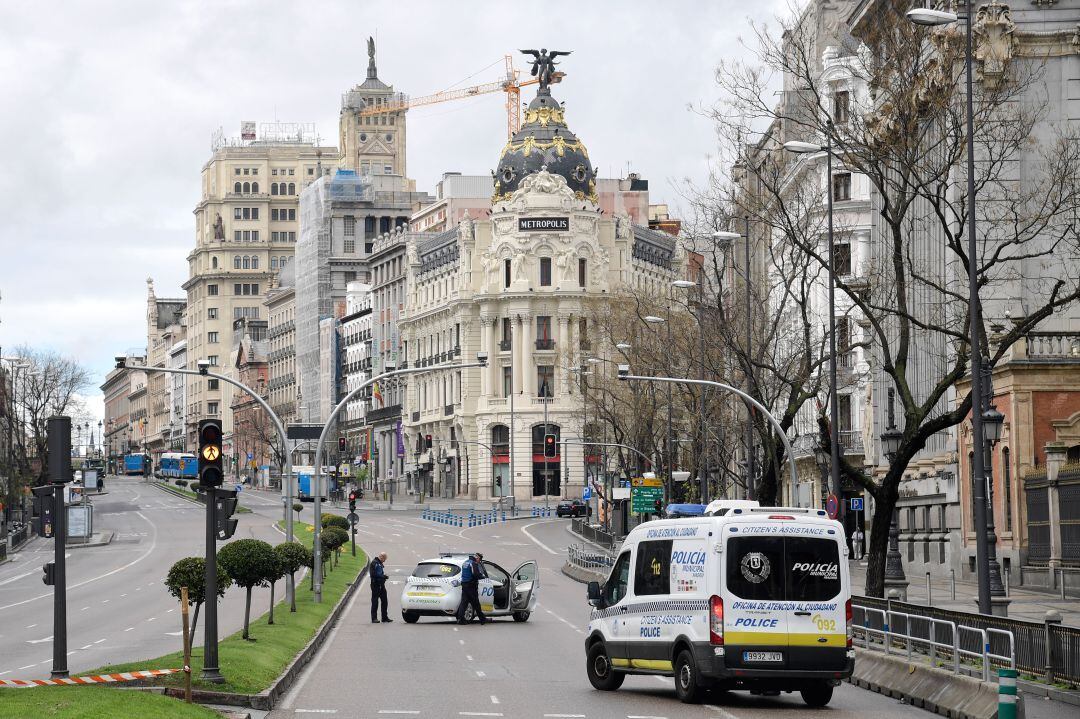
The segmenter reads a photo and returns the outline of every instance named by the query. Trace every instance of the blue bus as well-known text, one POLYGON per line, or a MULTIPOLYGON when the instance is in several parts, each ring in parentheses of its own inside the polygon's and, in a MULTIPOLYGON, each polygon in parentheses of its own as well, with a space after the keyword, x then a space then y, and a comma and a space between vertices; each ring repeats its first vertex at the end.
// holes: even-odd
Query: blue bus
MULTIPOLYGON (((297 498, 301 501, 314 501, 314 496, 312 489, 314 468, 310 466, 293 467, 297 480, 297 498)), ((327 499, 327 488, 328 478, 324 476, 323 481, 320 487, 323 501, 327 499)))
POLYGON ((196 479, 198 475, 198 460, 196 455, 190 453, 166 452, 160 457, 158 468, 158 475, 163 478, 186 479, 196 479))
POLYGON ((147 475, 150 468, 150 459, 149 455, 143 454, 126 454, 124 458, 123 470, 125 475, 147 475))

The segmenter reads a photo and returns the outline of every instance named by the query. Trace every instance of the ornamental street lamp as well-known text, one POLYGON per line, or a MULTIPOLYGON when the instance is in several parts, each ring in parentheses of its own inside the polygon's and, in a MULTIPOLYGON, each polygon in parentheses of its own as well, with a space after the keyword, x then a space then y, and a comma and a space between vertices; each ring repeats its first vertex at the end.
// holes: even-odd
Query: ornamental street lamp
POLYGON ((984 466, 986 474, 982 482, 985 486, 986 508, 986 536, 987 558, 991 604, 991 612, 996 615, 1007 616, 1009 600, 1002 582, 1000 566, 996 556, 997 539, 996 535, 993 508, 993 480, 992 449, 1000 439, 1004 421, 1004 417, 991 402, 993 397, 992 380, 992 368, 989 358, 983 357, 983 384, 985 409, 981 413, 985 439, 984 448, 984 466))
MULTIPOLYGON (((966 125, 967 210, 968 302, 970 326, 968 339, 971 359, 972 453, 972 476, 979 479, 985 476, 983 447, 986 441, 983 424, 982 412, 984 391, 981 386, 983 362, 981 352, 982 325, 978 285, 975 198, 974 144, 972 0, 965 0, 965 12, 963 16, 954 13, 926 8, 914 8, 905 13, 913 24, 931 27, 956 23, 961 19, 965 19, 966 125)), ((976 535, 976 559, 979 610, 983 615, 992 613, 990 566, 989 558, 985 482, 975 481, 973 497, 976 535)))
MULTIPOLYGON (((898 544, 898 508, 894 506, 891 517, 888 533, 888 546, 886 557, 884 584, 886 589, 893 588, 899 590, 901 601, 906 601, 906 591, 908 584, 904 570, 898 544)), ((903 433, 894 427, 889 427, 880 437, 883 454, 890 463, 898 452, 903 440, 903 433)))

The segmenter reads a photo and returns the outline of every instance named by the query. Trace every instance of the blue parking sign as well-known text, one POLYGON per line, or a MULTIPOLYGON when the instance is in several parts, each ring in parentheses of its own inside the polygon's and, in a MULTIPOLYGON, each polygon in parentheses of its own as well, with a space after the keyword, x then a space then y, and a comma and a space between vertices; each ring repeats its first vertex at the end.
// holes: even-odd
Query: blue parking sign
POLYGON ((850 509, 853 511, 862 511, 864 507, 864 501, 862 497, 852 497, 850 500, 850 509))
POLYGON ((582 499, 587 501, 591 499, 591 486, 586 485, 583 491, 582 499))

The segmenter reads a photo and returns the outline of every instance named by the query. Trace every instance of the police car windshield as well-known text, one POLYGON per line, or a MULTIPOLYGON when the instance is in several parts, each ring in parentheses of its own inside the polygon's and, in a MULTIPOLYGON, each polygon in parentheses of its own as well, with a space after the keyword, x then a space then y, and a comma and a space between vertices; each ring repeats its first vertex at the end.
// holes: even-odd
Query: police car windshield
POLYGON ((775 537, 743 536, 730 538, 728 542, 727 583, 729 591, 743 599, 790 601, 824 601, 836 597, 841 591, 838 544, 835 540, 801 537, 775 537))
POLYGON ((461 571, 459 566, 450 563, 434 562, 421 562, 413 571, 412 576, 420 578, 444 578, 458 575, 461 571))

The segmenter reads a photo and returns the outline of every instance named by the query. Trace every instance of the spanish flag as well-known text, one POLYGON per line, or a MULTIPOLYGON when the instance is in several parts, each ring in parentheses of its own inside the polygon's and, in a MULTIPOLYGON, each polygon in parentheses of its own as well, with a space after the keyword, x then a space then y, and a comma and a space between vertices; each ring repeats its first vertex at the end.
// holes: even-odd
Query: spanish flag
POLYGON ((384 403, 383 398, 377 381, 373 386, 373 396, 379 403, 381 407, 384 403))

